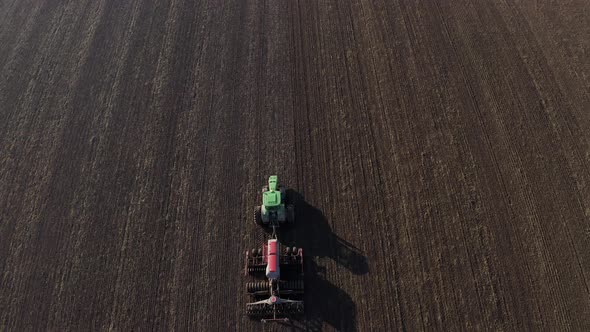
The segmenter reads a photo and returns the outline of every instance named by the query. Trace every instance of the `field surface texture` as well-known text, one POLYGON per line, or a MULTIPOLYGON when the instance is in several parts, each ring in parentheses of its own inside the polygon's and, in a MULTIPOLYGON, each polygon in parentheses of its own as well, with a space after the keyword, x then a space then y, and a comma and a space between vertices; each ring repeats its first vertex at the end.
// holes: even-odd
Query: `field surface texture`
POLYGON ((379 331, 408 330, 590 330, 590 1, 400 1, 302 1, 75 0, 0 0, 0 330, 101 330, 190 329, 200 331, 306 330, 379 331), (253 223, 253 207, 260 202, 260 190, 271 173, 295 192, 297 225, 278 234, 283 243, 305 249, 306 315, 291 326, 264 325, 245 316, 244 251, 259 245, 269 235, 253 223))

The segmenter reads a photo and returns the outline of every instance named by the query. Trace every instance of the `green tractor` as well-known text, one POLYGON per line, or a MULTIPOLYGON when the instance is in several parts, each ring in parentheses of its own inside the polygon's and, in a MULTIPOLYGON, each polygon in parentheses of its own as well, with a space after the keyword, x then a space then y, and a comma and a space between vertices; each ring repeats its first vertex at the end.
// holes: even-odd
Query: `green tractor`
POLYGON ((294 206, 288 202, 287 193, 285 187, 281 185, 278 185, 277 175, 271 175, 268 180, 268 185, 263 187, 262 192, 262 206, 256 206, 254 219, 257 224, 272 227, 278 227, 285 223, 293 224, 295 220, 294 206))

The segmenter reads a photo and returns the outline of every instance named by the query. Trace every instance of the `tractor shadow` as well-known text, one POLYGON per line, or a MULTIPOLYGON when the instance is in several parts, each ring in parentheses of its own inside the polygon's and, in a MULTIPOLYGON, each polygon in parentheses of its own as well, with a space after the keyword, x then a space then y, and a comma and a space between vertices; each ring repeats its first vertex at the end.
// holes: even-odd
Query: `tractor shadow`
POLYGON ((302 247, 307 257, 329 258, 356 275, 362 275, 369 272, 369 268, 367 259, 358 248, 340 237, 333 232, 327 219, 319 209, 311 205, 305 201, 303 195, 293 190, 288 190, 288 195, 290 200, 295 206, 296 223, 293 226, 278 230, 278 236, 280 241, 286 245, 302 247))
POLYGON ((290 322, 282 325, 283 327, 288 328, 292 331, 325 331, 324 324, 331 326, 334 330, 341 331, 356 331, 356 305, 350 296, 344 291, 328 281, 325 274, 325 268, 317 265, 314 259, 308 259, 305 265, 305 305, 305 319, 290 322))
POLYGON ((291 326, 294 330, 322 331, 324 323, 339 331, 356 331, 356 305, 350 296, 344 291, 327 280, 332 276, 326 276, 326 268, 320 265, 320 261, 329 258, 355 275, 362 275, 369 272, 367 259, 358 248, 341 238, 333 232, 327 219, 321 211, 305 201, 300 193, 293 191, 289 191, 288 196, 295 206, 296 222, 294 226, 279 230, 277 235, 281 243, 290 246, 295 246, 303 248, 304 254, 306 293, 305 292, 306 319, 291 326))

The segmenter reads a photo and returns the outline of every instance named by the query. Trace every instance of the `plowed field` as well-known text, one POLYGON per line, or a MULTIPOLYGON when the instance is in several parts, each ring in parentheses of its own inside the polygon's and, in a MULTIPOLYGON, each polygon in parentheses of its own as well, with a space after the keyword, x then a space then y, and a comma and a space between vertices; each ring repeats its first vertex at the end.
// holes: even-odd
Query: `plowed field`
POLYGON ((306 316, 291 329, 360 331, 427 330, 590 330, 590 3, 586 1, 401 1, 354 1, 0 0, 0 330, 177 330, 216 331, 290 329, 249 320, 245 313, 244 251, 260 244, 266 233, 253 223, 252 213, 268 175, 277 174, 280 181, 297 192, 297 226, 278 235, 284 243, 305 248, 306 316))

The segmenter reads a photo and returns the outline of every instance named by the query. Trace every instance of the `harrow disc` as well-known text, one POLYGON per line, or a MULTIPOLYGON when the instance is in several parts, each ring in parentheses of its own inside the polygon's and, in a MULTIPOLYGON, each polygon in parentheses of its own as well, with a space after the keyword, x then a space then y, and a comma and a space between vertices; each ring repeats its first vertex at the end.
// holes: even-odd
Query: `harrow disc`
POLYGON ((247 307, 246 311, 248 316, 253 317, 260 318, 269 317, 273 314, 271 306, 264 304, 248 304, 247 307))
POLYGON ((277 316, 286 317, 302 315, 304 312, 304 306, 302 302, 293 302, 289 303, 283 303, 276 306, 277 314, 277 316))
POLYGON ((254 282, 249 282, 246 284, 247 292, 249 293, 253 293, 263 291, 267 291, 269 288, 269 282, 267 281, 256 281, 254 282))
POLYGON ((265 267, 263 266, 251 266, 249 267, 248 268, 248 273, 254 274, 257 273, 261 273, 265 272, 265 267))
POLYGON ((281 285, 281 289, 284 290, 292 290, 299 291, 304 289, 304 281, 302 280, 290 280, 285 282, 281 285))

